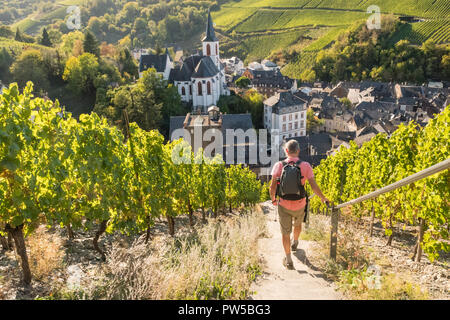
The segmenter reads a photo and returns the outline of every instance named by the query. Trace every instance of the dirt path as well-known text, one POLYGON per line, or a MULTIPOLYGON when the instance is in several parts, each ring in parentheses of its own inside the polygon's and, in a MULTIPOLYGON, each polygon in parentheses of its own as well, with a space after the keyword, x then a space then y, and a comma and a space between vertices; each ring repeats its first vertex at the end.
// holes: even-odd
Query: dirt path
POLYGON ((282 259, 284 256, 284 252, 281 241, 281 235, 276 208, 269 202, 260 204, 266 215, 267 225, 269 237, 258 240, 258 249, 265 262, 265 267, 263 271, 263 276, 252 285, 251 290, 257 292, 250 298, 256 300, 331 300, 342 299, 342 297, 328 282, 323 279, 323 275, 319 272, 315 271, 308 267, 308 252, 311 242, 300 240, 298 250, 292 254, 295 270, 287 270, 282 264, 282 259))

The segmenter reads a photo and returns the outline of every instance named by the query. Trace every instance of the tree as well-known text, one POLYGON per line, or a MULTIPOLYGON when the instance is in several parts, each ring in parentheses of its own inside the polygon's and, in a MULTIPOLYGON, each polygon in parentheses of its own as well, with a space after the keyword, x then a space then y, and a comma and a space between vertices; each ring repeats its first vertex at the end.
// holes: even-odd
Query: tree
POLYGON ((138 67, 133 57, 130 52, 127 48, 121 48, 119 52, 117 58, 120 73, 124 76, 127 74, 132 77, 138 77, 138 67))
POLYGON ((343 105, 345 108, 350 109, 351 109, 353 105, 352 104, 350 100, 346 97, 340 99, 339 100, 343 105))
POLYGON ((10 38, 14 38, 14 32, 8 26, 0 25, 0 37, 10 38))
POLYGON ((21 33, 19 28, 16 29, 15 40, 17 41, 23 42, 21 41, 23 41, 21 33))
POLYGON ((91 94, 95 91, 94 81, 98 75, 99 69, 99 65, 97 57, 90 53, 85 53, 78 57, 72 57, 67 60, 65 68, 63 75, 63 80, 68 81, 69 86, 74 93, 79 94, 85 93, 87 94, 91 94))
POLYGON ((93 34, 89 31, 86 31, 84 38, 83 45, 83 49, 85 53, 90 53, 96 56, 96 57, 100 57, 100 53, 99 44, 97 40, 93 34))
POLYGON ((5 81, 10 79, 10 67, 14 60, 10 53, 9 52, 4 46, 0 51, 0 80, 1 80, 5 81))
POLYGON ((50 47, 52 46, 52 42, 50 41, 49 34, 47 32, 46 28, 44 28, 42 34, 42 38, 40 43, 45 46, 50 47))
POLYGON ((20 85, 18 86, 24 87, 28 81, 32 81, 35 85, 35 90, 46 89, 49 87, 48 74, 48 70, 46 70, 41 52, 38 50, 33 49, 29 49, 22 52, 18 59, 11 65, 10 71, 12 75, 14 80, 20 85))
POLYGON ((322 119, 320 119, 314 115, 314 112, 312 108, 309 108, 307 111, 307 129, 308 133, 310 133, 317 129, 319 127, 324 124, 324 120, 322 119))
POLYGON ((244 76, 241 77, 235 81, 236 86, 242 89, 244 89, 248 88, 251 84, 251 80, 248 78, 244 76))

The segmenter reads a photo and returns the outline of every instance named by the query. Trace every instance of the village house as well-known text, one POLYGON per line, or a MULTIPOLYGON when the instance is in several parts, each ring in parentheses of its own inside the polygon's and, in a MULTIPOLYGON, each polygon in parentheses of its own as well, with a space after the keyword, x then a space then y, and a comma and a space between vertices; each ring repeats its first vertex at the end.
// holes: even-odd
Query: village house
MULTIPOLYGON (((172 141, 182 137, 190 141, 194 153, 198 152, 194 148, 195 131, 195 127, 201 127, 201 135, 200 140, 202 143, 201 147, 204 149, 212 142, 202 138, 207 130, 212 129, 219 130, 223 138, 222 145, 223 149, 217 151, 217 153, 222 155, 223 160, 227 163, 238 163, 239 159, 237 150, 241 145, 235 136, 232 142, 227 140, 227 130, 229 129, 246 131, 253 128, 251 114, 222 114, 217 106, 210 106, 208 110, 207 114, 201 114, 197 112, 189 113, 185 116, 172 116, 170 119, 170 136, 172 141), (174 136, 174 131, 178 129, 186 129, 185 134, 189 135, 174 136), (233 154, 228 154, 227 148, 233 148, 233 154), (226 144, 231 142, 231 145, 226 144)), ((251 141, 247 138, 244 144, 245 157, 243 163, 249 163, 249 150, 252 146, 257 151, 257 141, 251 141)))
POLYGON ((289 90, 292 92, 297 92, 297 84, 296 80, 290 78, 282 75, 279 69, 271 70, 255 70, 248 68, 241 74, 251 80, 251 86, 256 89, 259 93, 268 97, 272 96, 278 92, 278 91, 289 90))
POLYGON ((269 130, 278 129, 280 134, 280 142, 285 139, 296 137, 306 136, 307 110, 308 104, 307 98, 300 92, 293 93, 289 91, 284 92, 279 92, 264 101, 264 127, 269 130))
POLYGON ((157 74, 161 75, 164 80, 168 80, 170 73, 174 66, 169 54, 168 50, 166 49, 165 53, 161 55, 155 54, 143 54, 140 56, 139 67, 139 77, 141 78, 144 71, 151 68, 155 69, 157 74))

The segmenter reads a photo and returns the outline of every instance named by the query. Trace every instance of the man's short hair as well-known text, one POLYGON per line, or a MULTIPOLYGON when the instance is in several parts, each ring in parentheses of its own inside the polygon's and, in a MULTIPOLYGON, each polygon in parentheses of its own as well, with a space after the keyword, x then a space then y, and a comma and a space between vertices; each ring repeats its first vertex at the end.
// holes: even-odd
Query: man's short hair
POLYGON ((294 154, 300 151, 300 148, 299 143, 295 140, 289 140, 285 145, 285 150, 286 148, 289 154, 294 154))

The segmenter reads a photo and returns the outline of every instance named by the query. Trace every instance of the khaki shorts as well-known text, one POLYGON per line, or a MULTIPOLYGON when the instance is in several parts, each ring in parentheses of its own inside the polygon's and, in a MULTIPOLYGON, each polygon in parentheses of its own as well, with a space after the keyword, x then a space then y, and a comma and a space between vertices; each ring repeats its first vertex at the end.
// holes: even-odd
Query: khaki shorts
POLYGON ((281 230, 282 234, 285 235, 289 235, 292 231, 292 221, 294 218, 294 227, 301 226, 302 223, 304 219, 305 212, 305 208, 295 211, 289 210, 280 205, 278 205, 278 212, 281 230))

